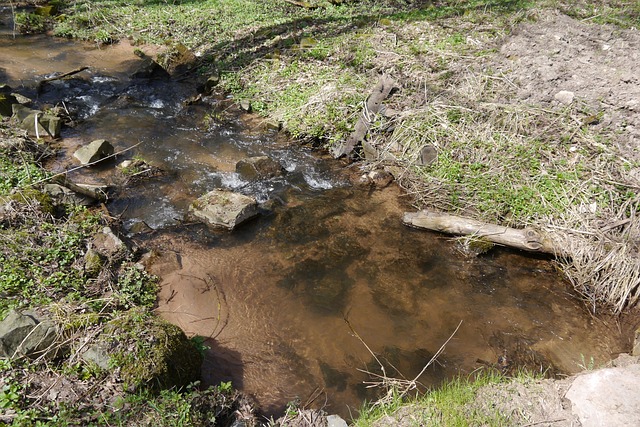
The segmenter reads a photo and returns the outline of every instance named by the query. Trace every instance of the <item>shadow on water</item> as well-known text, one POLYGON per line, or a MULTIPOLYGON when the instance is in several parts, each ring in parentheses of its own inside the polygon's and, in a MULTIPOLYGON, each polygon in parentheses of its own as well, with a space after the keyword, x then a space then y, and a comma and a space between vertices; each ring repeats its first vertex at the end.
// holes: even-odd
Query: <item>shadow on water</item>
MULTIPOLYGON (((622 347, 614 325, 592 318, 569 291, 548 260, 499 249, 478 258, 463 258, 454 242, 439 235, 406 228, 399 222, 407 199, 394 187, 373 191, 353 187, 342 166, 302 147, 289 145, 276 135, 247 131, 240 119, 206 126, 203 121, 204 107, 182 105, 182 100, 195 90, 187 83, 128 80, 134 48, 123 46, 96 51, 61 41, 33 38, 14 42, 0 41, 0 54, 7 79, 28 92, 35 86, 19 82, 92 62, 92 69, 85 75, 47 86, 39 102, 52 102, 57 96, 81 115, 75 127, 64 129, 60 156, 52 166, 61 170, 75 166, 69 155, 81 144, 97 138, 111 139, 119 150, 140 143, 136 149, 118 157, 118 161, 136 155, 159 167, 165 173, 123 186, 106 207, 126 223, 143 220, 154 230, 132 236, 141 246, 154 249, 149 268, 162 279, 157 313, 182 328, 187 334, 205 337, 209 346, 203 369, 204 381, 211 384, 227 380, 255 398, 267 413, 277 414, 290 401, 304 402, 321 392, 313 404, 346 416, 378 391, 363 384, 372 378, 362 370, 380 374, 380 366, 366 346, 384 363, 387 374, 414 378, 461 322, 461 327, 432 366, 418 379, 427 388, 443 380, 494 363, 505 353, 515 365, 565 372, 578 371, 581 355, 603 362, 622 347), (199 195, 216 187, 253 195, 263 202, 261 216, 232 233, 189 223, 187 207, 199 195), (282 177, 249 181, 235 172, 235 163, 242 158, 264 154, 278 160, 288 172, 282 177), (50 50, 65 54, 38 62, 50 50)), ((82 181, 117 183, 120 175, 110 164, 96 169, 79 171, 72 178, 82 181)))

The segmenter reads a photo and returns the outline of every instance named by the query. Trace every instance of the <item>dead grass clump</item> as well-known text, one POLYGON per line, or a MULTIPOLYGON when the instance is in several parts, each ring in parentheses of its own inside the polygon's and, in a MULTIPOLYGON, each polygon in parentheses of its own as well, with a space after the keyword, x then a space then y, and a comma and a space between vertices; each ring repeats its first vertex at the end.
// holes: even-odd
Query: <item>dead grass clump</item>
POLYGON ((640 220, 638 213, 640 198, 636 197, 635 201, 629 201, 616 212, 612 212, 606 219, 589 219, 583 210, 574 208, 558 218, 549 218, 546 228, 549 233, 553 233, 557 245, 563 249, 565 255, 559 258, 558 262, 562 270, 574 287, 590 304, 594 312, 600 304, 611 306, 614 312, 619 313, 628 307, 635 305, 640 297, 640 220))

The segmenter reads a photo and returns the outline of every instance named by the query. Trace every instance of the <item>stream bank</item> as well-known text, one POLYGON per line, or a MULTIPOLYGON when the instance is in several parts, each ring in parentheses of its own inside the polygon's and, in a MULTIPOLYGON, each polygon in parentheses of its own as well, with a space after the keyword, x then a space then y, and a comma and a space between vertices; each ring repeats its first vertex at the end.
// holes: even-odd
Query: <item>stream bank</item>
MULTIPOLYGON (((333 280, 333 276, 329 275, 324 271, 320 270, 317 275, 320 279, 320 281, 312 281, 308 288, 305 284, 306 289, 317 289, 318 286, 320 286, 319 291, 323 292, 326 290, 322 288, 326 285, 323 281, 327 277, 333 280)), ((207 245, 212 246, 221 245, 219 246, 224 247, 230 244, 227 240, 226 242, 224 237, 219 240, 215 238, 212 239, 206 238, 204 240, 207 245)), ((306 259, 302 259, 302 260, 306 266, 316 267, 318 265, 313 261, 316 261, 317 255, 312 254, 306 259)), ((323 255, 323 251, 330 252, 332 251, 332 246, 328 246, 325 248, 322 244, 319 250, 319 255, 321 256, 323 255)), ((494 272, 493 276, 495 277, 500 275, 503 271, 500 267, 489 269, 494 272)), ((193 281, 199 282, 204 280, 206 284, 207 276, 208 272, 202 272, 202 277, 197 278, 193 281)), ((252 230, 256 231, 256 227, 258 228, 258 232, 260 227, 265 226, 265 222, 261 222, 263 223, 253 224, 254 229, 252 230)), ((208 257, 202 255, 198 255, 195 257, 203 257, 203 263, 210 262, 208 257)), ((312 193, 317 190, 312 187, 314 186, 309 186, 304 190, 312 193)), ((232 268, 230 268, 230 276, 232 277, 239 274, 232 268)), ((309 252, 318 251, 318 248, 314 248, 309 245, 309 252)), ((282 212, 278 212, 276 208, 274 211, 276 217, 282 214, 282 212)), ((245 256, 246 254, 241 251, 235 253, 240 256, 245 256)), ((298 280, 303 280, 304 278, 298 275, 293 276, 298 280)), ((357 210, 359 213, 367 210, 363 208, 358 208, 357 210)), ((196 234, 200 233, 201 236, 206 234, 205 230, 200 232, 196 232, 196 234)), ((184 181, 186 182, 193 180, 185 176, 184 181)), ((295 201, 295 197, 293 197, 285 202, 290 202, 292 198, 296 203, 300 201, 296 200, 295 201)), ((334 215, 326 215, 321 218, 327 219, 334 215)), ((300 258, 306 258, 306 253, 300 254, 300 258)), ((234 163, 230 160, 225 164, 228 166, 234 163)), ((498 354, 498 352, 494 352, 494 354, 491 354, 491 357, 496 357, 498 354)), ((153 224, 162 229, 163 224, 153 224)), ((453 250, 449 250, 448 255, 451 255, 455 252, 453 250)), ((336 290, 329 289, 325 291, 332 293, 336 290)), ((362 252, 362 246, 364 246, 359 244, 360 248, 355 248, 362 252)), ((165 203, 160 206, 164 209, 164 207, 169 206, 165 203)), ((166 246, 171 246, 174 242, 169 242, 166 246)), ((245 283, 245 278, 239 281, 241 283, 245 283)), ((292 290, 295 291, 295 285, 291 285, 292 290)), ((499 343, 496 345, 499 347, 505 346, 499 343)), ((338 282, 344 282, 344 279, 339 279, 338 282)), ((608 335, 610 332, 604 332, 603 335, 608 335)), ((367 229, 367 225, 360 228, 363 229, 367 229)), ((169 198, 172 202, 176 198, 169 198)), ((483 283, 478 286, 487 286, 483 283)), ((303 229, 308 226, 302 225, 303 229)), ((523 346, 529 346, 530 344, 528 343, 523 346)), ((267 217, 267 224, 268 222, 270 217, 267 217)), ((411 297, 405 297, 407 296, 401 298, 407 298, 411 299, 411 297)), ((130 205, 131 203, 127 202, 126 204, 130 205)), ((308 210, 314 210, 312 207, 308 210)), ((245 235, 245 238, 251 238, 245 235)), ((401 261, 400 263, 401 267, 403 264, 401 261)), ((217 175, 219 180, 220 174, 217 175)), ((352 197, 350 194, 347 198, 352 197)), ((301 211, 306 212, 302 208, 301 211)), ((220 262, 224 263, 224 259, 220 262)), ((489 289, 493 286, 489 285, 489 289)), ((404 304, 404 300, 400 302, 404 304)), ((230 173, 230 170, 225 171, 230 173)), ((319 234, 324 234, 324 230, 323 232, 319 234)), ((447 300, 450 298, 443 298, 447 300)), ((326 181, 319 181, 321 182, 327 182, 326 181)), ((520 344, 515 347, 521 346, 520 344)), ((181 191, 176 193, 182 193, 181 191)), ((330 200, 328 203, 332 203, 330 200)), ((231 279, 230 282, 234 282, 231 279)), ((391 282, 395 284, 397 282, 391 282)), ((247 308, 248 312, 250 308, 247 308)), ((344 196, 338 196, 341 197, 346 197, 344 196)), ((330 226, 328 229, 331 230, 330 226)), ((307 250, 304 246, 302 247, 307 250)), ((344 228, 349 228, 348 226, 344 228)), ((283 346, 279 348, 284 348, 283 346)), ((424 358, 424 355, 421 356, 424 358)), ((177 266, 181 268, 183 267, 177 266)), ((228 352, 232 354, 234 353, 228 352)), ((295 195, 296 196, 300 195, 295 195)))

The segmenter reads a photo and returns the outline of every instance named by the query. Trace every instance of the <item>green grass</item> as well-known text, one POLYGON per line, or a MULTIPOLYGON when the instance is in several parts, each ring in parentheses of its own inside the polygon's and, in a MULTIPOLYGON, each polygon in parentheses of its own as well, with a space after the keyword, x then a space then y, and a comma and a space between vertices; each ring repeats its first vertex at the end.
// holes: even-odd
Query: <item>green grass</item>
MULTIPOLYGON (((406 426, 418 426, 422 425, 452 427, 480 426, 510 426, 508 417, 493 409, 482 408, 474 404, 478 390, 483 386, 507 383, 508 379, 494 372, 484 371, 473 377, 463 378, 455 378, 442 384, 441 386, 422 395, 406 400, 399 398, 397 394, 391 402, 385 405, 371 404, 365 406, 353 423, 354 427, 370 427, 378 420, 386 416, 393 417, 400 410, 409 409, 410 414, 405 416, 401 425, 406 426)), ((519 374, 518 380, 533 377, 527 374, 519 374)))

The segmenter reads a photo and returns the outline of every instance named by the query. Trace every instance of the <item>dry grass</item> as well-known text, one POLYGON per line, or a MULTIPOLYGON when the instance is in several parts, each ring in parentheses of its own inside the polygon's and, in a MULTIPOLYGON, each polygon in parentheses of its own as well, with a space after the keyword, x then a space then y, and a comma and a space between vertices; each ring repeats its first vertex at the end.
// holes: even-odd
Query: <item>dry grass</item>
POLYGON ((558 263, 577 291, 589 301, 594 309, 601 304, 609 306, 617 313, 636 303, 640 292, 640 262, 638 258, 640 235, 640 221, 637 216, 640 183, 628 172, 628 156, 611 140, 589 124, 593 118, 581 104, 571 108, 555 109, 500 102, 501 95, 508 92, 512 83, 506 78, 471 74, 462 80, 468 84, 438 96, 426 106, 404 111, 395 121, 395 130, 391 135, 377 134, 370 140, 379 149, 379 164, 401 164, 395 170, 399 183, 415 198, 417 206, 456 212, 499 224, 518 227, 533 226, 547 232, 557 244, 559 255, 558 263), (438 154, 433 164, 420 165, 420 150, 426 146, 432 146, 438 154))

